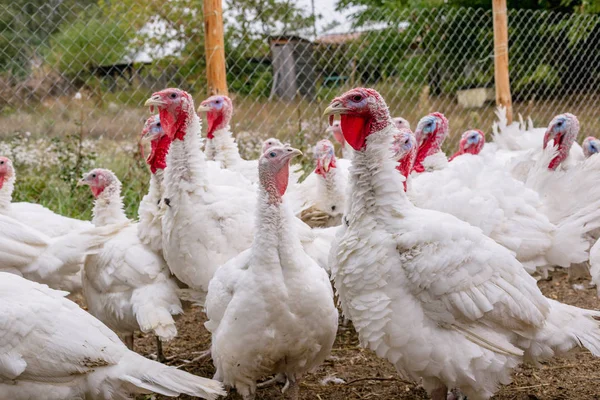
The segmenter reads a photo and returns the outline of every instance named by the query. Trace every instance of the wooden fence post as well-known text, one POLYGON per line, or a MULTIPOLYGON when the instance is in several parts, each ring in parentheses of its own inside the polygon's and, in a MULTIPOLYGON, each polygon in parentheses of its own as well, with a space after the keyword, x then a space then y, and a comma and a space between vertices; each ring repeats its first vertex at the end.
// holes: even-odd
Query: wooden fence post
POLYGON ((506 113, 508 124, 512 123, 513 116, 509 74, 508 43, 508 30, 507 9, 506 0, 492 0, 493 10, 494 46, 495 87, 496 95, 496 104, 505 106, 507 111, 506 113))
POLYGON ((226 68, 224 46, 224 33, 222 11, 222 0, 204 0, 204 16, 205 38, 205 46, 206 68, 208 88, 208 94, 211 95, 219 94, 228 95, 226 76, 226 68))

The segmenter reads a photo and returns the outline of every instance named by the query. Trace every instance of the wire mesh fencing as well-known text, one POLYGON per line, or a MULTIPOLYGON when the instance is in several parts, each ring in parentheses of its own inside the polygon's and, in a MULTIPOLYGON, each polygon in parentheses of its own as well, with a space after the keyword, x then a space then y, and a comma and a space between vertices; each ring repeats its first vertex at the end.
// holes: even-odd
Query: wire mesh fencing
MULTIPOLYGON (((387 101, 393 116, 402 116, 415 126, 420 117, 432 111, 444 112, 450 121, 451 137, 456 138, 466 129, 479 128, 489 133, 494 116, 494 67, 492 14, 490 10, 446 7, 435 9, 404 10, 349 29, 315 29, 316 17, 292 2, 270 1, 224 0, 225 41, 228 86, 235 108, 232 127, 244 156, 255 156, 260 140, 275 135, 305 149, 325 135, 326 121, 320 115, 331 99, 353 86, 366 86, 378 89, 387 101)), ((132 143, 148 113, 141 105, 152 92, 166 87, 180 87, 190 92, 199 103, 206 93, 202 0, 171 0, 167 9, 162 1, 125 0, 121 2, 54 0, 0 5, 0 137, 26 134, 52 136, 82 131, 87 138, 102 138, 132 143)), ((524 10, 509 10, 509 51, 511 84, 515 113, 531 116, 536 126, 546 126, 554 114, 570 111, 580 117, 583 136, 598 134, 600 119, 597 109, 600 96, 600 16, 524 10)))

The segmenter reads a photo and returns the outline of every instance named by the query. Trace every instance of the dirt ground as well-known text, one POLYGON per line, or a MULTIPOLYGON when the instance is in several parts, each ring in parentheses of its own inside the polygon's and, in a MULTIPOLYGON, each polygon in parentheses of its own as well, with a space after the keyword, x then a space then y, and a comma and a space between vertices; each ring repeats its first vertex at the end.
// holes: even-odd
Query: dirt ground
MULTIPOLYGON (((427 393, 417 384, 403 381, 396 375, 393 367, 385 360, 379 359, 374 353, 359 346, 357 336, 353 329, 340 327, 331 357, 315 374, 308 375, 301 384, 300 398, 304 400, 405 399, 428 399, 427 393), (323 379, 332 377, 343 379, 341 383, 325 383, 323 379)), ((524 366, 515 371, 513 383, 501 389, 494 399, 501 400, 600 399, 600 359, 595 359, 586 351, 580 351, 563 358, 555 359, 539 368, 524 366)), ((204 318, 199 309, 192 309, 178 320, 179 336, 165 346, 166 357, 175 357, 169 363, 197 375, 212 377, 214 369, 211 361, 190 362, 199 352, 208 348, 210 337, 203 326, 204 318)), ((551 275, 551 280, 538 283, 546 296, 572 305, 595 309, 600 308, 595 288, 587 288, 586 282, 582 282, 586 288, 582 290, 575 290, 564 272, 556 272, 551 275)), ((155 352, 153 337, 140 334, 136 339, 135 350, 147 356, 155 352)), ((258 390, 257 399, 284 399, 279 387, 258 390)), ((226 399, 242 399, 233 390, 226 399)), ((145 399, 166 399, 160 396, 146 396, 145 399)), ((190 399, 186 395, 179 399, 190 399)))

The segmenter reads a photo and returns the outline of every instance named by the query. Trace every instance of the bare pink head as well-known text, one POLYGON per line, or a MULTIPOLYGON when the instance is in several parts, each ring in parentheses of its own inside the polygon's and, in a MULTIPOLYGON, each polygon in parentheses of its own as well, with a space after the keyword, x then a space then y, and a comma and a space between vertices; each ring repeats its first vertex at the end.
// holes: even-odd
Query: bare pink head
POLYGON ((335 114, 340 114, 341 130, 345 140, 348 144, 357 151, 362 151, 366 146, 367 137, 371 134, 382 130, 392 124, 387 105, 381 96, 376 90, 365 88, 355 88, 334 99, 324 113, 329 116, 330 125, 333 124, 335 114))
POLYGON ((419 122, 415 134, 418 146, 419 146, 417 153, 413 170, 417 172, 424 172, 423 162, 427 157, 440 151, 441 150, 441 146, 448 134, 448 121, 442 113, 435 112, 423 117, 419 122))
POLYGON ((207 139, 214 139, 214 133, 218 130, 226 128, 230 123, 233 112, 233 107, 231 99, 229 97, 222 95, 216 95, 210 97, 202 102, 198 108, 197 112, 206 112, 208 118, 206 118, 208 127, 207 132, 207 139))
POLYGON ((331 133, 336 141, 342 145, 343 146, 345 145, 345 141, 341 128, 341 123, 339 120, 335 120, 327 129, 326 131, 331 133))
POLYGON ((13 167, 12 162, 9 158, 5 157, 0 157, 0 188, 1 190, 3 186, 5 181, 10 178, 14 175, 14 171, 13 167))
POLYGON ((281 198, 285 193, 287 188, 289 176, 289 168, 290 160, 294 157, 302 154, 300 150, 287 146, 274 146, 267 150, 259 159, 259 175, 260 183, 267 193, 269 198, 269 202, 273 204, 281 202, 281 198))
POLYGON ((485 135, 482 131, 474 129, 475 130, 469 130, 465 132, 461 135, 461 139, 459 143, 459 149, 455 154, 450 157, 449 161, 451 161, 458 156, 467 153, 475 155, 480 153, 484 146, 485 142, 485 135))
POLYGON ((276 146, 283 146, 283 143, 279 140, 275 138, 269 138, 263 142, 262 148, 262 152, 263 154, 270 148, 276 146))
POLYGON ((194 112, 194 103, 190 94, 182 90, 174 88, 169 88, 155 93, 146 101, 145 105, 150 107, 152 113, 156 107, 158 109, 163 130, 164 130, 171 140, 183 140, 186 133, 186 127, 194 112))
POLYGON ((316 163, 315 173, 324 177, 326 177, 329 172, 332 168, 336 168, 336 164, 335 149, 331 141, 325 139, 318 142, 314 150, 314 155, 316 163))
POLYGON ((81 185, 85 185, 89 186, 95 198, 97 198, 104 193, 106 188, 111 187, 115 188, 116 190, 120 190, 121 183, 116 177, 113 172, 109 170, 100 168, 97 168, 85 174, 78 184, 81 185))
POLYGON ((545 149, 550 141, 553 140, 554 146, 558 148, 558 153, 551 161, 548 166, 549 169, 554 170, 568 157, 571 148, 579 132, 579 122, 576 116, 569 113, 561 114, 553 118, 544 136, 543 147, 545 149))
POLYGON ((405 119, 401 117, 396 117, 392 119, 397 129, 401 130, 402 129, 409 129, 410 131, 410 123, 405 119))
POLYGON ((600 152, 600 139, 596 138, 592 136, 588 136, 590 137, 585 138, 582 144, 583 152, 585 157, 588 158, 593 155, 600 152))
MULTIPOLYGON (((414 161, 416 157, 418 147, 416 143, 416 138, 410 129, 405 128, 401 129, 393 135, 392 149, 393 159, 398 161, 397 170, 407 179, 413 167, 414 161)), ((404 190, 407 191, 407 180, 404 180, 404 190)))

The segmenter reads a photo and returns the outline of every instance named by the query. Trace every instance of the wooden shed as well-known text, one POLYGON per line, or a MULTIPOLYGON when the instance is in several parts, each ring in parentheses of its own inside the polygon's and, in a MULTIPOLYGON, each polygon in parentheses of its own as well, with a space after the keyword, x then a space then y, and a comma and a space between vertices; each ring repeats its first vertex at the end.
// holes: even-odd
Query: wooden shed
POLYGON ((271 90, 271 98, 274 96, 287 100, 292 100, 298 96, 313 99, 315 95, 315 82, 316 78, 315 65, 313 54, 313 43, 306 39, 296 36, 274 36, 269 39, 271 52, 273 75, 273 86, 271 90))

